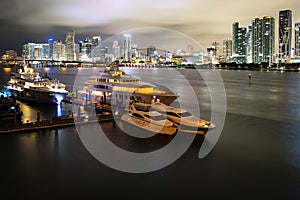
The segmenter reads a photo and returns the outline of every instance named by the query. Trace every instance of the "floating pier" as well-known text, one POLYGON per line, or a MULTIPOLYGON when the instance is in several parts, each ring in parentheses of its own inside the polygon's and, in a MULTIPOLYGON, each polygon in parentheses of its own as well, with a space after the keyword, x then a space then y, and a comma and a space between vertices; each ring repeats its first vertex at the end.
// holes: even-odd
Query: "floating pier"
POLYGON ((11 126, 4 126, 0 127, 0 134, 15 133, 25 132, 46 129, 62 128, 63 127, 73 126, 76 124, 83 124, 101 122, 106 121, 110 121, 114 120, 113 114, 109 113, 110 114, 97 114, 97 117, 90 119, 73 117, 71 116, 65 116, 55 117, 49 120, 43 120, 39 122, 26 123, 13 125, 11 126))

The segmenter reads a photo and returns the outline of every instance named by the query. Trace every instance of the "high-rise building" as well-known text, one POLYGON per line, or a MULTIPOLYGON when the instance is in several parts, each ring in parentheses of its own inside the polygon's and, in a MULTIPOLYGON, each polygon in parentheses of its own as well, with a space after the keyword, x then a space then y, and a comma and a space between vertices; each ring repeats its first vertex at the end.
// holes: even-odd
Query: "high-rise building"
POLYGON ((232 36, 233 36, 232 40, 233 44, 233 54, 237 54, 238 50, 237 47, 238 49, 237 41, 238 43, 238 36, 239 22, 234 22, 232 26, 232 36))
POLYGON ((262 42, 263 38, 262 33, 262 19, 256 18, 252 21, 252 62, 255 63, 261 63, 263 59, 262 50, 263 47, 262 42))
POLYGON ((292 11, 290 10, 281 10, 279 13, 279 58, 281 61, 285 61, 289 60, 291 51, 291 47, 292 31, 292 11))
POLYGON ((100 50, 102 47, 102 41, 100 36, 93 36, 92 39, 91 44, 92 42, 91 51, 92 51, 91 54, 93 61, 95 62, 100 60, 100 50))
POLYGON ((227 38, 223 40, 223 58, 226 60, 228 60, 230 56, 231 58, 232 54, 232 40, 229 38, 227 38))
POLYGON ((65 60, 65 45, 61 42, 63 41, 54 41, 53 44, 53 60, 65 60))
POLYGON ((65 48, 66 60, 69 61, 74 61, 75 59, 75 31, 73 30, 69 30, 66 32, 65 39, 65 48))
POLYGON ((23 49, 22 54, 28 59, 41 60, 50 58, 49 57, 49 44, 44 43, 28 43, 23 45, 23 49))
POLYGON ((49 55, 49 59, 52 59, 53 57, 53 45, 54 39, 53 38, 49 38, 48 41, 49 49, 49 53, 48 51, 49 55))
POLYGON ((262 52, 263 56, 262 61, 270 64, 274 62, 275 44, 275 20, 273 17, 269 16, 265 16, 262 20, 262 52))
POLYGON ((124 61, 131 61, 132 56, 131 45, 132 40, 131 35, 132 34, 125 34, 123 35, 124 39, 124 46, 123 50, 124 54, 124 61))
POLYGON ((116 59, 120 58, 120 48, 119 43, 116 39, 113 43, 112 48, 113 53, 114 57, 114 59, 116 59))
POLYGON ((300 23, 295 23, 295 57, 300 58, 300 23))
POLYGON ((251 63, 253 62, 252 57, 252 34, 253 30, 252 28, 252 24, 250 24, 248 25, 247 36, 247 63, 251 63))
POLYGON ((270 16, 266 16, 262 19, 256 18, 252 21, 252 59, 253 63, 254 63, 258 64, 263 62, 270 63, 274 62, 274 48, 275 42, 275 19, 270 16))
POLYGON ((233 35, 233 53, 234 61, 238 63, 246 63, 247 61, 247 28, 243 27, 239 27, 239 22, 234 22, 232 27, 233 35))

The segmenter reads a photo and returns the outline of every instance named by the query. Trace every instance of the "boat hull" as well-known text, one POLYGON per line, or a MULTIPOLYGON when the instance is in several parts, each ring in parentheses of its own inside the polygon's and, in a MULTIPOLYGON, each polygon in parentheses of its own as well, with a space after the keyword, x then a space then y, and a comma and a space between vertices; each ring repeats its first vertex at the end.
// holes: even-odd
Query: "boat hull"
POLYGON ((35 103, 52 104, 60 104, 61 102, 67 95, 66 93, 62 93, 44 92, 31 90, 25 89, 22 91, 10 90, 10 91, 14 98, 23 102, 35 103))
POLYGON ((135 126, 142 129, 155 133, 169 135, 173 135, 177 132, 177 128, 173 126, 164 126, 156 124, 149 122, 133 117, 128 114, 123 114, 121 118, 121 120, 127 123, 135 126))

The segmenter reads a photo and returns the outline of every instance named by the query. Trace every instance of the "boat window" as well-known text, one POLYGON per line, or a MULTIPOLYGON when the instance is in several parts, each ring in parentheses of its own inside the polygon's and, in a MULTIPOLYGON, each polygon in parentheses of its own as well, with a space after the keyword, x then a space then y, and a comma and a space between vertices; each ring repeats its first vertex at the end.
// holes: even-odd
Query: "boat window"
POLYGON ((143 119, 144 117, 139 114, 135 113, 131 114, 135 117, 143 119))
POLYGON ((167 115, 178 117, 179 117, 181 116, 176 113, 171 112, 167 112, 167 115))
POLYGON ((178 113, 180 116, 185 117, 192 116, 192 114, 188 112, 184 112, 182 113, 178 113))
POLYGON ((151 116, 150 118, 155 121, 166 120, 166 117, 162 115, 158 115, 156 116, 151 116))

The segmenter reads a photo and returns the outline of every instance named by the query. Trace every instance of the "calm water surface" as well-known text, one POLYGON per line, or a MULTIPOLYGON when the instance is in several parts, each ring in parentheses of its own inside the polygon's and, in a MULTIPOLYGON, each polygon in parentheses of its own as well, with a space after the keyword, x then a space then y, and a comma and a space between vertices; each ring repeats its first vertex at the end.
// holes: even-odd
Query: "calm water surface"
MULTIPOLYGON (((131 174, 117 171, 102 164, 92 157, 84 147, 74 127, 60 129, 0 136, 1 174, 1 196, 38 199, 71 199, 75 198, 90 199, 120 198, 145 199, 199 199, 203 198, 216 199, 224 198, 241 199, 272 199, 276 198, 289 199, 300 199, 300 191, 300 73, 262 72, 236 71, 220 71, 225 84, 227 103, 227 109, 225 125, 220 138, 213 150, 209 155, 202 159, 198 158, 199 150, 204 138, 197 136, 188 150, 176 161, 167 167, 154 172, 142 174, 131 174), (252 74, 251 85, 248 78, 248 73, 252 74)), ((189 86, 193 85, 199 104, 201 117, 209 119, 211 110, 210 99, 205 83, 197 71, 193 70, 157 69, 125 69, 128 73, 139 76, 146 82, 157 83, 161 87, 167 87, 180 94, 180 104, 184 104, 184 108, 194 113, 193 107, 196 103, 190 97, 193 93, 189 86)), ((158 148, 171 141, 172 137, 158 136, 151 140, 135 139, 126 135, 112 122, 106 122, 101 125, 107 136, 118 145, 136 152, 143 152, 153 148, 158 148)), ((24 104, 20 102, 26 119, 31 121, 35 120, 37 110, 41 110, 42 118, 48 118, 56 114, 61 115, 72 109, 72 105, 64 104, 60 107, 24 104)), ((50 76, 56 77, 67 85, 67 89, 72 91, 77 69, 60 69, 50 68, 46 70, 50 76)), ((0 76, 1 86, 9 79, 10 69, 0 69, 0 76)), ((87 74, 97 73, 98 69, 81 69, 87 74)), ((45 69, 36 69, 42 74, 45 69)))

